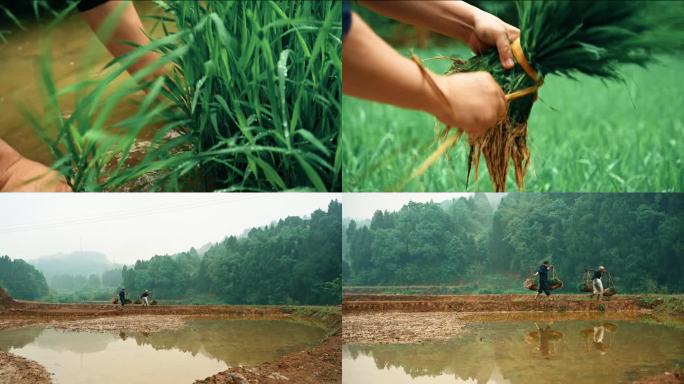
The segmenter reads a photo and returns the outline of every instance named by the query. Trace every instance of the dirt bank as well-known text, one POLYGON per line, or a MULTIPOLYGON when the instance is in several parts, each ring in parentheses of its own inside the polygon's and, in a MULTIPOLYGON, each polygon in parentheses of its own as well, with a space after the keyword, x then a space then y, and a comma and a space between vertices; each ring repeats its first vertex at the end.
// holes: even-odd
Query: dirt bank
POLYGON ((297 383, 310 384, 328 384, 341 383, 342 374, 341 344, 339 331, 328 337, 323 343, 313 348, 288 355, 273 362, 269 362, 255 367, 234 367, 213 376, 195 382, 195 384, 250 384, 254 383, 267 384, 297 383))
POLYGON ((5 352, 0 351, 0 384, 48 384, 52 382, 50 375, 41 365, 31 360, 5 352))
POLYGON ((684 384, 684 368, 678 366, 670 371, 665 372, 661 374, 644 378, 637 381, 633 384, 684 384))
POLYGON ((638 311, 646 309, 652 303, 646 304, 641 296, 626 296, 622 295, 604 299, 599 306, 587 295, 552 295, 550 299, 541 299, 535 303, 533 295, 393 295, 345 294, 342 307, 344 314, 359 312, 385 312, 390 311, 413 312, 512 312, 545 311, 570 312, 599 311, 603 312, 622 311, 638 311))
POLYGON ((0 287, 0 309, 8 308, 14 304, 14 302, 12 298, 4 289, 5 288, 0 287))
POLYGON ((266 363, 253 367, 232 367, 227 370, 202 380, 198 381, 194 384, 250 384, 255 383, 266 384, 277 383, 330 384, 341 383, 342 374, 341 365, 341 327, 342 321, 339 310, 308 308, 295 308, 289 307, 282 309, 295 318, 303 318, 318 324, 328 329, 330 333, 322 343, 312 348, 302 351, 289 354, 275 361, 266 363))

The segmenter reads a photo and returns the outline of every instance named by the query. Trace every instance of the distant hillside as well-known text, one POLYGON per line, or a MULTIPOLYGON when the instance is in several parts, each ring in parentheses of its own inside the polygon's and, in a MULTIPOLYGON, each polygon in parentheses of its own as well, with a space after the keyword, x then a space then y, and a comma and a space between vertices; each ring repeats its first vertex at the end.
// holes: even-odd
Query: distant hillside
POLYGON ((92 274, 99 275, 108 270, 121 267, 123 266, 112 262, 107 259, 106 255, 98 252, 90 251, 77 251, 65 254, 61 253, 42 257, 27 261, 44 274, 49 283, 55 275, 77 275, 88 276, 92 274))
POLYGON ((197 248, 197 252, 200 256, 204 256, 205 253, 216 244, 210 242, 205 244, 198 249, 197 248))

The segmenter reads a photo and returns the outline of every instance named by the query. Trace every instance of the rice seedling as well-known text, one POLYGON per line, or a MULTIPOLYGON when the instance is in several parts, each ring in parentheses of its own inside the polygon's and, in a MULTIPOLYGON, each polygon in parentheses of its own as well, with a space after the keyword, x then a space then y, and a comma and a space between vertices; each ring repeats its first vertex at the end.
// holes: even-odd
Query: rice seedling
MULTIPOLYGON (((472 170, 477 181, 480 158, 484 156, 495 191, 500 192, 505 191, 509 162, 513 162, 517 188, 523 191, 525 175, 530 161, 530 153, 527 146, 528 120, 539 89, 547 75, 555 75, 572 78, 579 73, 611 81, 623 81, 618 65, 625 64, 634 64, 644 67, 655 60, 655 54, 671 52, 680 45, 681 33, 674 25, 673 15, 658 15, 647 12, 649 3, 628 1, 546 1, 542 2, 518 1, 517 6, 521 36, 512 45, 517 64, 514 69, 507 71, 502 68, 496 51, 492 50, 467 60, 451 59, 452 64, 447 73, 489 71, 507 95, 507 117, 481 137, 469 138, 469 149, 466 187, 472 170)), ((439 136, 445 139, 438 149, 414 172, 413 177, 419 176, 460 139, 461 131, 449 136, 451 127, 446 127, 439 136)))
MULTIPOLYGON (((153 16, 164 35, 110 62, 102 80, 85 79, 58 90, 50 68, 49 39, 39 64, 41 79, 46 94, 44 115, 25 110, 24 115, 49 147, 55 160, 53 167, 61 172, 74 191, 102 191, 125 190, 267 191, 296 189, 337 190, 341 188, 340 165, 337 147, 341 86, 341 4, 332 0, 312 1, 246 1, 156 1, 161 13, 153 16), (135 73, 133 80, 116 87, 110 86, 138 58, 153 51, 161 55, 160 61, 135 73), (131 93, 146 92, 134 115, 120 121, 110 122, 109 116, 131 93), (75 110, 68 113, 61 108, 59 101, 65 96, 77 99, 75 110), (155 78, 151 74, 166 67, 166 76, 155 78), (141 144, 140 137, 149 138, 141 144)), ((57 15, 49 28, 58 28, 61 20, 73 10, 72 6, 57 15)), ((113 14, 102 29, 106 32, 117 22, 113 14)))

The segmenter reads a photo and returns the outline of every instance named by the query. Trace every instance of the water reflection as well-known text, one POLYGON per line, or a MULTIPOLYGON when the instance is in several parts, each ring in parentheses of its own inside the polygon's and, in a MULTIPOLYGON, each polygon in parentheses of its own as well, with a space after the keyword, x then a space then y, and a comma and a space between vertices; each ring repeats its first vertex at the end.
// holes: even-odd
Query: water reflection
POLYGON ((680 356, 684 356, 684 331, 664 326, 630 321, 620 321, 613 323, 590 321, 566 321, 543 323, 519 321, 469 325, 466 332, 447 342, 407 345, 348 345, 343 347, 344 383, 478 383, 537 383, 541 373, 552 376, 555 382, 612 383, 630 383, 644 376, 661 373, 672 367, 680 356))
POLYGON ((544 358, 549 359, 553 356, 558 355, 559 351, 559 342, 563 337, 563 333, 559 331, 551 329, 552 323, 540 326, 539 324, 535 322, 536 330, 527 334, 524 341, 529 344, 537 344, 536 349, 541 353, 544 358))
POLYGON ((256 320, 196 320, 181 329, 150 334, 129 332, 109 333, 74 332, 34 327, 27 327, 0 331, 0 349, 37 361, 55 375, 55 382, 76 383, 147 383, 151 382, 186 383, 208 376, 235 365, 254 365, 274 360, 283 355, 315 345, 325 337, 325 330, 318 327, 286 321, 256 320))
POLYGON ((610 334, 617 331, 617 325, 612 323, 596 323, 593 327, 584 329, 580 333, 585 339, 586 351, 590 353, 596 352, 601 355, 605 355, 610 347, 612 342, 612 338, 610 334))

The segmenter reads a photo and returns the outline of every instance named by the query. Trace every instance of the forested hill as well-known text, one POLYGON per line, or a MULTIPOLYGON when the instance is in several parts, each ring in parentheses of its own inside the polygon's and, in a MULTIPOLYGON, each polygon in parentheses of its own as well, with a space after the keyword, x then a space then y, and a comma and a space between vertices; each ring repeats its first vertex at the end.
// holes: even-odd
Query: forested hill
POLYGON ((11 260, 10 256, 0 256, 0 287, 3 287, 13 298, 31 300, 48 294, 48 286, 42 273, 33 266, 23 260, 19 259, 11 260))
MULTIPOLYGON (((462 199, 444 208, 436 203, 409 203, 397 212, 376 212, 369 227, 358 228, 352 221, 346 230, 346 258, 344 268, 345 285, 400 285, 445 284, 464 287, 477 291, 481 281, 501 281, 500 287, 519 287, 531 268, 535 268, 546 258, 556 265, 561 278, 566 282, 565 292, 576 292, 576 285, 581 282, 584 268, 604 264, 612 274, 617 288, 623 292, 684 292, 684 194, 553 194, 514 193, 505 195, 495 211, 477 202, 484 198, 479 193, 468 199, 462 199)), ((486 288, 497 293, 497 284, 486 288)))
POLYGON ((149 288, 158 299, 182 298, 200 302, 207 300, 236 304, 338 304, 341 300, 341 268, 340 264, 342 220, 342 208, 340 202, 332 201, 326 211, 318 210, 312 213, 310 218, 288 217, 266 227, 251 229, 246 236, 231 236, 210 247, 202 257, 194 249, 174 256, 157 256, 145 261, 139 261, 133 266, 125 267, 122 273, 125 288, 134 296, 149 288))

